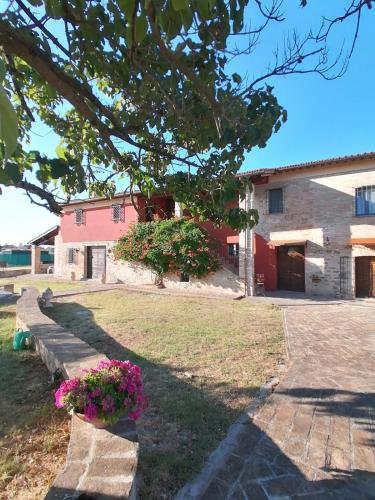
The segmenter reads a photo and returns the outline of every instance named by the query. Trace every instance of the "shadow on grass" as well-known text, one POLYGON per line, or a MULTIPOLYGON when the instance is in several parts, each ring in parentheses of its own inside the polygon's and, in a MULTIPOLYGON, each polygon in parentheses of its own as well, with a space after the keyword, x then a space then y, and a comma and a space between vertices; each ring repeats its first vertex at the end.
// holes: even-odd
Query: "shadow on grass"
POLYGON ((128 359, 142 367, 146 391, 150 401, 149 408, 137 425, 140 443, 140 466, 139 471, 141 479, 140 498, 149 499, 171 498, 176 491, 200 469, 209 454, 225 436, 229 426, 240 414, 240 410, 235 410, 220 397, 224 392, 228 401, 240 397, 246 397, 248 402, 258 388, 237 389, 227 384, 203 380, 187 372, 187 368, 180 366, 176 368, 166 364, 157 364, 128 349, 113 338, 94 321, 95 308, 88 309, 77 303, 55 303, 53 309, 47 313, 56 322, 109 358, 128 359))
POLYGON ((50 376, 46 367, 35 353, 27 349, 20 352, 14 352, 12 348, 12 336, 16 328, 15 316, 15 310, 10 311, 4 309, 15 304, 16 298, 0 305, 0 323, 1 327, 0 338, 0 438, 9 433, 12 429, 16 429, 30 422, 43 406, 51 400, 53 388, 50 382, 50 376))
MULTIPOLYGON (((140 443, 140 464, 139 469, 141 480, 139 495, 140 499, 170 499, 189 480, 200 471, 207 457, 225 436, 231 423, 235 421, 240 412, 232 409, 219 395, 225 384, 205 385, 193 377, 187 381, 183 376, 185 369, 154 363, 121 345, 96 323, 92 311, 76 303, 56 304, 50 314, 55 321, 110 358, 129 359, 142 367, 147 392, 150 398, 150 407, 138 424, 140 443)), ((206 500, 266 498, 273 497, 315 499, 337 498, 344 499, 375 499, 375 474, 364 465, 362 470, 357 470, 352 466, 347 469, 328 463, 319 469, 310 469, 309 475, 302 463, 300 468, 294 460, 275 443, 268 434, 249 420, 241 429, 231 455, 212 479, 204 496, 189 496, 181 492, 179 499, 201 498, 206 500)), ((284 392, 280 389, 277 394, 287 397, 290 403, 303 401, 305 405, 313 404, 317 411, 330 416, 348 416, 358 422, 362 421, 363 430, 371 434, 371 428, 367 426, 369 410, 374 404, 374 394, 360 394, 353 392, 322 389, 308 389, 303 387, 284 392)), ((253 389, 231 392, 231 397, 247 396, 249 400, 254 393, 253 389)), ((374 444, 369 440, 365 445, 370 447, 374 444)), ((324 452, 323 445, 315 451, 324 452)))

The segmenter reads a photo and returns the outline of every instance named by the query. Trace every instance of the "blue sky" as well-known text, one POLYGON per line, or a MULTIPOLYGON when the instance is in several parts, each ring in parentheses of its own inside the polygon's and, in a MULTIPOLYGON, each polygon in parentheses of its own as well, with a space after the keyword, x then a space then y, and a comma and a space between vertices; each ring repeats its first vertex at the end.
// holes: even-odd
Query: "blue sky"
MULTIPOLYGON (((375 150, 374 137, 375 97, 375 48, 374 11, 365 11, 357 45, 348 70, 342 78, 328 82, 317 75, 293 75, 276 79, 272 83, 279 101, 288 111, 288 120, 278 133, 271 137, 266 148, 253 150, 247 157, 242 169, 247 170, 255 168, 271 167, 375 150)), ((0 200, 0 243, 24 243, 59 222, 58 218, 42 208, 32 205, 22 191, 11 188, 4 188, 0 200)), ((243 58, 233 64, 233 70, 243 75, 257 73, 271 58, 271 52, 278 40, 282 39, 283 32, 295 26, 302 32, 308 25, 318 25, 323 6, 327 9, 326 0, 317 0, 305 9, 299 9, 297 0, 284 0, 288 7, 288 22, 273 28, 260 47, 255 57, 243 58)), ((52 154, 56 145, 56 137, 43 127, 38 127, 32 135, 31 147, 52 154)), ((349 40, 353 31, 353 23, 347 22, 333 37, 331 43, 332 56, 343 38, 349 40)), ((341 4, 341 9, 346 2, 333 2, 329 5, 341 4)))

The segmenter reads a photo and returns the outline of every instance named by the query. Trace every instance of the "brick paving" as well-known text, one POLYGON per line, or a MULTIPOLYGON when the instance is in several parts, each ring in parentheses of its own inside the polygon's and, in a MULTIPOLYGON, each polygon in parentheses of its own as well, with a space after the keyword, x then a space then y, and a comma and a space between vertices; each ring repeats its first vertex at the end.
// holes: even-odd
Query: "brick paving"
POLYGON ((285 313, 290 365, 279 386, 252 418, 243 425, 243 429, 232 451, 203 494, 186 496, 186 498, 215 499, 323 499, 327 498, 344 499, 375 499, 375 304, 343 303, 302 305, 287 307, 285 313))

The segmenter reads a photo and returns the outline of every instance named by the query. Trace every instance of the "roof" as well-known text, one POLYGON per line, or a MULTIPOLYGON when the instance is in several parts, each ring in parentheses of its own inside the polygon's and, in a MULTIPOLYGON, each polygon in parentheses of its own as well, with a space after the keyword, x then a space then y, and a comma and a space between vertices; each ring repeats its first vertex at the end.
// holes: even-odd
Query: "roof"
POLYGON ((357 154, 325 159, 321 160, 303 163, 295 164, 279 167, 258 169, 241 172, 237 175, 240 177, 247 176, 267 176, 280 173, 285 172, 307 168, 309 168, 325 166, 362 160, 375 159, 375 152, 367 152, 365 153, 357 154))
POLYGON ((53 245, 54 243, 54 237, 58 234, 60 226, 56 225, 34 238, 28 242, 29 244, 38 245, 44 244, 45 245, 53 245))
MULTIPOLYGON (((104 196, 100 196, 81 199, 75 199, 65 203, 61 203, 60 206, 62 207, 80 204, 85 203, 89 203, 99 201, 107 200, 111 200, 121 198, 128 197, 131 195, 129 194, 125 194, 123 191, 122 193, 118 193, 114 194, 111 198, 104 196)), ((134 193, 137 194, 139 193, 134 193)))
POLYGON ((368 246, 366 245, 375 246, 375 238, 353 238, 349 240, 348 244, 349 246, 356 245, 361 245, 368 246))
MULTIPOLYGON (((344 163, 348 163, 353 161, 360 160, 375 159, 375 152, 369 152, 358 154, 338 157, 309 162, 296 164, 292 164, 287 166, 268 168, 250 170, 236 174, 239 177, 249 176, 260 177, 265 177, 279 173, 301 169, 344 163)), ((94 197, 82 199, 75 199, 65 203, 60 204, 61 207, 64 207, 86 203, 91 203, 106 200, 112 200, 120 198, 129 197, 130 194, 122 192, 115 194, 110 198, 104 196, 100 197, 94 197)), ((134 191, 134 195, 140 195, 140 191, 134 191)), ((158 194, 155 196, 165 196, 162 194, 158 194)))

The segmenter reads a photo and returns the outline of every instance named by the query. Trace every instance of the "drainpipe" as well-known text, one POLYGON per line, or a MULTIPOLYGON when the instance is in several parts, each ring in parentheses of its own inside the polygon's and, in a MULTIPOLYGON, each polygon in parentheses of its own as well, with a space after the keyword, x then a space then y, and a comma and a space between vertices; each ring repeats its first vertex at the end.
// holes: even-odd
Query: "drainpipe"
MULTIPOLYGON (((246 288, 248 296, 254 296, 254 232, 253 228, 246 230, 246 240, 247 245, 246 254, 246 268, 247 284, 246 288)), ((251 186, 251 192, 248 188, 248 190, 246 198, 248 198, 248 209, 254 209, 254 185, 251 186)))
MULTIPOLYGON (((240 270, 244 281, 245 289, 245 296, 252 296, 254 293, 254 286, 253 255, 253 229, 246 229, 240 233, 240 270)), ((245 199, 241 202, 240 200, 240 206, 246 211, 253 208, 253 190, 247 189, 245 199)))

